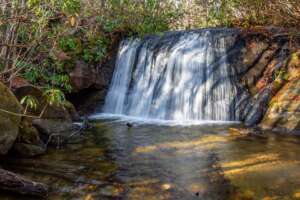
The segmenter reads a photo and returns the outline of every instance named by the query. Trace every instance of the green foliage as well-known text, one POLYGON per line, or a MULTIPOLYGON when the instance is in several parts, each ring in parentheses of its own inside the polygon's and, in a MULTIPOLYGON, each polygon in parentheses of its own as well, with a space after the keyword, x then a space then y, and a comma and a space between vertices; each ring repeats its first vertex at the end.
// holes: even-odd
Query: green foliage
POLYGON ((26 95, 28 96, 24 96, 21 100, 20 102, 23 106, 24 104, 26 108, 29 107, 31 109, 36 110, 38 106, 38 102, 36 98, 30 95, 26 95))
POLYGON ((65 96, 63 92, 61 90, 57 89, 49 88, 51 89, 47 89, 44 93, 43 96, 45 97, 47 104, 51 105, 51 106, 53 105, 58 106, 62 106, 64 105, 66 101, 65 96))
POLYGON ((27 3, 28 8, 32 9, 35 11, 36 15, 40 16, 42 13, 42 12, 46 11, 44 6, 47 5, 49 11, 49 7, 52 10, 54 10, 58 8, 60 8, 62 12, 70 14, 74 14, 78 12, 79 12, 81 5, 81 1, 79 0, 28 0, 27 3))
POLYGON ((59 46, 62 50, 66 52, 75 51, 80 48, 80 41, 73 37, 64 37, 60 38, 59 42, 59 46))
POLYGON ((181 0, 181 6, 184 14, 180 21, 179 20, 180 27, 187 28, 193 28, 214 27, 218 26, 250 28, 257 26, 268 26, 270 25, 282 27, 297 27, 300 22, 300 18, 299 11, 300 7, 299 0, 227 0, 208 0, 204 1, 196 0, 181 0))
MULTIPOLYGON (((0 59, 0 71, 7 69, 7 65, 11 64, 10 68, 14 68, 18 70, 18 76, 22 76, 33 84, 43 88, 48 88, 46 95, 51 103, 65 99, 60 92, 72 92, 69 75, 77 60, 82 60, 90 65, 96 65, 104 61, 107 57, 112 45, 119 40, 120 35, 124 36, 152 34, 170 30, 172 24, 178 17, 178 10, 171 1, 149 0, 136 1, 134 0, 108 0, 104 1, 94 0, 85 1, 81 0, 27 0, 25 1, 13 0, 8 2, 9 5, 1 10, 0 21, 2 22, 0 25, 1 39, 12 38, 9 42, 14 41, 8 57, 0 59), (4 36, 12 30, 11 35, 4 36), (4 62, 6 58, 9 62, 4 62), (13 59, 13 64, 9 61, 13 59)), ((25 99, 24 103, 30 100, 25 99)))
POLYGON ((279 69, 281 70, 277 70, 274 75, 275 78, 273 79, 279 79, 285 81, 289 80, 288 79, 288 74, 285 69, 279 69))

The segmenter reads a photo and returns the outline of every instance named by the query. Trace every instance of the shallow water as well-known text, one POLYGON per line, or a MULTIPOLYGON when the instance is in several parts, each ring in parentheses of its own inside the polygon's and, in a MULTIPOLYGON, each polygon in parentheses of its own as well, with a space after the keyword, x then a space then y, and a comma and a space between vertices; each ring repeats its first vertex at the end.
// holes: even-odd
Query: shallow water
MULTIPOLYGON (((215 200, 238 199, 300 199, 300 138, 290 136, 268 133, 264 136, 241 136, 236 129, 239 125, 235 124, 205 124, 194 126, 171 126, 144 124, 136 124, 131 128, 127 128, 125 121, 109 120, 102 119, 95 122, 95 130, 85 133, 86 140, 79 144, 70 144, 62 149, 50 149, 47 154, 36 159, 9 160, 3 165, 7 168, 37 181, 46 183, 52 188, 48 200, 75 199, 91 200, 96 199, 124 199, 135 200, 141 199, 146 200, 168 199, 172 200, 193 199, 215 200)), ((24 197, 5 194, 0 194, 0 199, 25 199, 24 197)))

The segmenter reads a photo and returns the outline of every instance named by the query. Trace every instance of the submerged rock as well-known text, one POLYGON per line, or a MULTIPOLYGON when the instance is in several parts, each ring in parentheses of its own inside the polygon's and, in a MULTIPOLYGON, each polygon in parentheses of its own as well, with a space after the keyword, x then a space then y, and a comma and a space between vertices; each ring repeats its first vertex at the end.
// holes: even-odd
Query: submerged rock
POLYGON ((0 131, 0 155, 6 154, 12 146, 16 139, 18 135, 19 131, 19 127, 21 120, 21 116, 5 112, 3 110, 18 114, 21 114, 22 108, 22 107, 15 96, 12 93, 5 85, 0 82, 0 131))
POLYGON ((133 123, 128 123, 130 122, 126 123, 126 125, 128 128, 132 128, 134 126, 133 123))
POLYGON ((63 121, 56 119, 37 119, 33 120, 33 125, 38 129, 41 134, 41 136, 45 143, 57 146, 60 146, 65 143, 75 143, 80 142, 82 138, 80 134, 80 126, 68 121, 63 121))
POLYGON ((13 147, 13 151, 17 153, 19 156, 24 157, 32 157, 44 154, 46 152, 46 148, 44 146, 38 145, 29 144, 23 143, 15 143, 13 147))

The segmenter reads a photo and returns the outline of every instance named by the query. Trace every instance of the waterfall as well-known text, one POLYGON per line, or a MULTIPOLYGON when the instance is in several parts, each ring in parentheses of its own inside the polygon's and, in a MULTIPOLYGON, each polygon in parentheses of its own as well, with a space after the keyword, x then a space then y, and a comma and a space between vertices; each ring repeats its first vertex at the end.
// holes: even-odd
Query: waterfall
POLYGON ((106 113, 118 114, 152 119, 173 120, 178 120, 182 121, 193 120, 219 120, 226 121, 239 120, 235 110, 235 97, 237 94, 237 88, 235 79, 235 71, 228 61, 228 56, 237 35, 235 30, 229 29, 206 29, 201 30, 174 32, 169 32, 162 35, 148 36, 142 39, 129 39, 122 41, 120 45, 114 74, 105 102, 103 111, 106 113))

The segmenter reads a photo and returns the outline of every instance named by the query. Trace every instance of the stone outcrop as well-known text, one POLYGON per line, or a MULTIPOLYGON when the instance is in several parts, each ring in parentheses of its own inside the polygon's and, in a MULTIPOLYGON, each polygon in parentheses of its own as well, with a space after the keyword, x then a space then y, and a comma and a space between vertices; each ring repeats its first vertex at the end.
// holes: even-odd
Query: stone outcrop
POLYGON ((19 131, 19 126, 21 122, 21 116, 15 114, 21 114, 22 110, 22 106, 19 103, 17 99, 5 85, 0 82, 0 131, 0 155, 3 155, 7 153, 12 146, 16 139, 18 135, 19 131))
POLYGON ((70 74, 70 79, 73 90, 73 91, 77 92, 83 90, 83 89, 87 89, 92 87, 98 89, 102 89, 106 84, 103 73, 102 71, 98 71, 92 66, 90 66, 83 61, 77 61, 75 67, 71 73, 70 74))
POLYGON ((243 41, 243 45, 241 45, 239 58, 235 61, 234 65, 238 74, 238 78, 242 88, 247 94, 239 109, 241 110, 241 120, 248 126, 254 126, 258 125, 262 128, 277 130, 295 131, 300 129, 299 124, 299 107, 300 101, 299 97, 300 61, 300 52, 296 50, 300 48, 300 39, 291 40, 285 35, 275 35, 273 34, 267 35, 260 33, 242 35, 240 39, 243 41))
POLYGON ((104 103, 105 98, 112 78, 115 66, 115 63, 118 51, 119 42, 124 36, 120 35, 120 37, 116 37, 119 39, 114 40, 106 56, 101 63, 96 64, 98 65, 90 66, 82 61, 78 61, 74 67, 73 71, 70 72, 70 79, 73 89, 72 93, 67 95, 68 100, 70 100, 75 106, 78 112, 82 115, 90 114, 94 112, 101 107, 104 103))
POLYGON ((282 88, 274 96, 269 103, 268 109, 260 125, 263 128, 276 128, 277 130, 288 131, 295 131, 300 130, 300 50, 290 56, 288 60, 287 70, 281 74, 286 82, 282 88))

